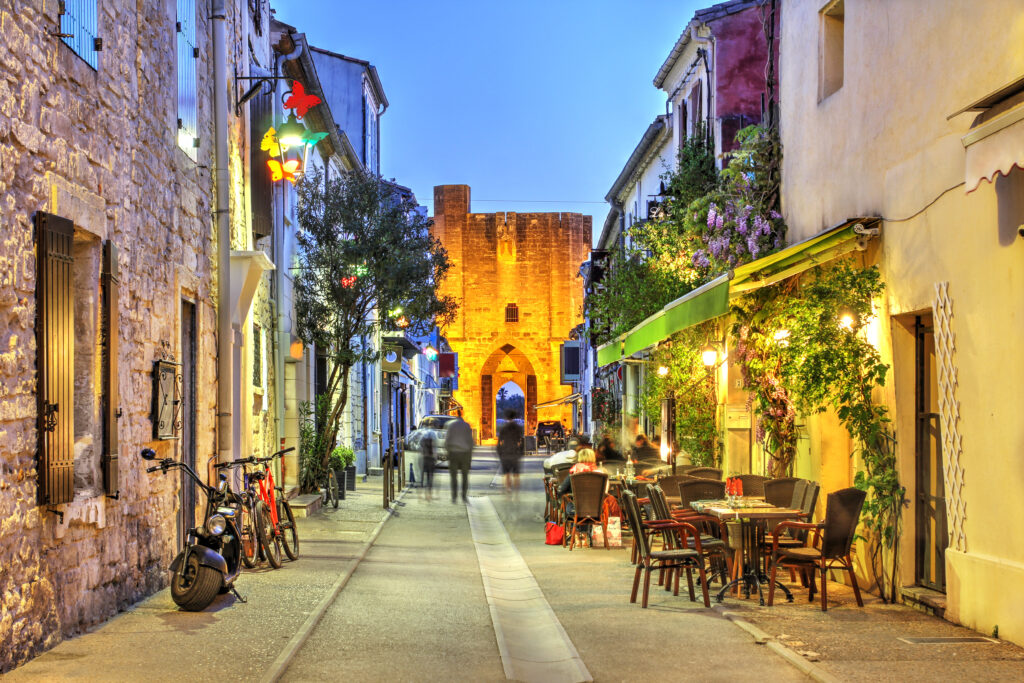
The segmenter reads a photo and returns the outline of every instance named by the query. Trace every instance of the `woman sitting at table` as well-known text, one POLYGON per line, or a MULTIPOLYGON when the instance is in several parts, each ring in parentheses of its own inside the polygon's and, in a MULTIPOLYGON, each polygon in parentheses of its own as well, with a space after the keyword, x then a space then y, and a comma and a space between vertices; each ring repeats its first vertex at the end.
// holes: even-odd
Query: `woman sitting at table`
MULTIPOLYGON (((558 498, 560 499, 571 492, 571 475, 585 472, 605 472, 601 467, 596 464, 596 453, 590 448, 589 443, 585 446, 580 448, 577 454, 577 462, 570 470, 570 476, 566 477, 557 490, 558 498)), ((566 501, 566 513, 572 516, 574 509, 571 500, 566 501)))

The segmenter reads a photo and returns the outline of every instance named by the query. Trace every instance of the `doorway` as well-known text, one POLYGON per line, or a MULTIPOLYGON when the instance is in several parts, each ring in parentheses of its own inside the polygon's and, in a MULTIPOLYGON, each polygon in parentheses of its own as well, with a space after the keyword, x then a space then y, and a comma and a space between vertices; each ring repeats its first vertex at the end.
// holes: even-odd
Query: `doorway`
POLYGON ((915 578, 917 584, 942 592, 946 590, 944 555, 948 542, 941 438, 934 331, 931 312, 915 316, 915 405, 916 533, 916 564, 915 578))
MULTIPOLYGON (((182 300, 181 313, 181 430, 182 461, 195 471, 196 465, 196 319, 195 304, 186 300, 182 300)), ((183 477, 180 492, 179 538, 183 541, 185 533, 195 525, 196 488, 188 477, 183 477)))
POLYGON ((513 381, 508 381, 499 388, 496 394, 494 407, 496 418, 496 422, 499 426, 498 431, 506 419, 509 412, 514 412, 518 420, 524 425, 525 396, 522 388, 513 381))

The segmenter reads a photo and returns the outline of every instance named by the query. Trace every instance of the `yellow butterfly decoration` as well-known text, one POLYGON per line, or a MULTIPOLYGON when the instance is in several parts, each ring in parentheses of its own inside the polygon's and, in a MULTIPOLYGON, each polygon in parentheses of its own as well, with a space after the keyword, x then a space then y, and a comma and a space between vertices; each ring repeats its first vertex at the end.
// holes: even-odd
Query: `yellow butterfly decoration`
POLYGON ((287 180, 294 185, 297 181, 295 174, 298 170, 300 166, 300 160, 286 160, 282 166, 280 161, 272 159, 267 162, 271 172, 271 181, 277 181, 283 179, 287 180))
POLYGON ((280 157, 282 153, 282 147, 277 139, 276 130, 272 127, 270 127, 265 134, 261 143, 261 149, 267 151, 271 156, 280 157))

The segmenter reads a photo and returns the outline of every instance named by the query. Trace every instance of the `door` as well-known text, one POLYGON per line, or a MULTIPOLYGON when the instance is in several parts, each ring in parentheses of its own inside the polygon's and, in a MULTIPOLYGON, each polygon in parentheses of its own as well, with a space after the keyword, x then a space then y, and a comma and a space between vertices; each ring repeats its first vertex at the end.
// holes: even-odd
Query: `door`
POLYGON ((491 375, 483 375, 481 378, 481 414, 480 433, 479 438, 481 442, 494 437, 493 426, 493 409, 494 404, 493 387, 493 380, 491 375))
POLYGON ((916 584, 945 592, 944 554, 948 541, 946 522, 946 506, 943 475, 935 345, 932 315, 928 313, 915 318, 916 354, 916 501, 916 584))
MULTIPOLYGON (((181 431, 182 461, 196 470, 196 324, 195 305, 188 301, 183 300, 181 310, 181 431)), ((183 533, 195 525, 196 488, 191 480, 185 475, 180 493, 180 521, 179 534, 183 541, 183 533)))

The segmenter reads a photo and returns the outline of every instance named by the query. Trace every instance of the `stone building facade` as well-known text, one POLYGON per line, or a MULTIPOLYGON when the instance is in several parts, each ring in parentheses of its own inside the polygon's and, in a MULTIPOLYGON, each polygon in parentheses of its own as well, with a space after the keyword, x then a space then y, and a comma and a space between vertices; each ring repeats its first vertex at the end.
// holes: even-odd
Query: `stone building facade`
POLYGON ((495 438, 495 396, 501 386, 510 381, 518 385, 527 400, 526 430, 531 434, 538 420, 560 419, 571 426, 571 405, 535 410, 532 406, 571 394, 572 386, 559 384, 559 347, 582 320, 583 286, 577 271, 589 253, 592 237, 592 217, 571 213, 471 213, 469 187, 465 185, 435 186, 433 232, 446 249, 453 265, 441 291, 456 298, 460 307, 456 319, 444 332, 453 350, 459 354, 459 388, 453 396, 464 407, 464 417, 476 431, 480 442, 495 438))
MULTIPOLYGON (((166 584, 168 566, 196 502, 173 476, 146 473, 138 452, 153 447, 160 457, 191 458, 204 475, 207 457, 216 452, 217 299, 211 3, 182 1, 140 5, 122 0, 70 3, 15 1, 0 8, 5 47, 0 56, 0 389, 0 643, 0 671, 7 670, 69 636, 88 629, 166 584), (172 439, 156 439, 154 362, 161 359, 178 363, 180 409, 172 417, 172 439), (194 70, 194 82, 184 97, 192 116, 183 123, 181 82, 175 75, 194 70), (93 11, 92 25, 73 13, 93 11), (183 48, 183 29, 193 41, 183 48)), ((250 250, 246 176, 241 172, 249 145, 244 117, 229 115, 233 248, 250 250)), ((270 20, 266 4, 227 1, 228 66, 252 54, 270 56, 254 24, 270 20)))

